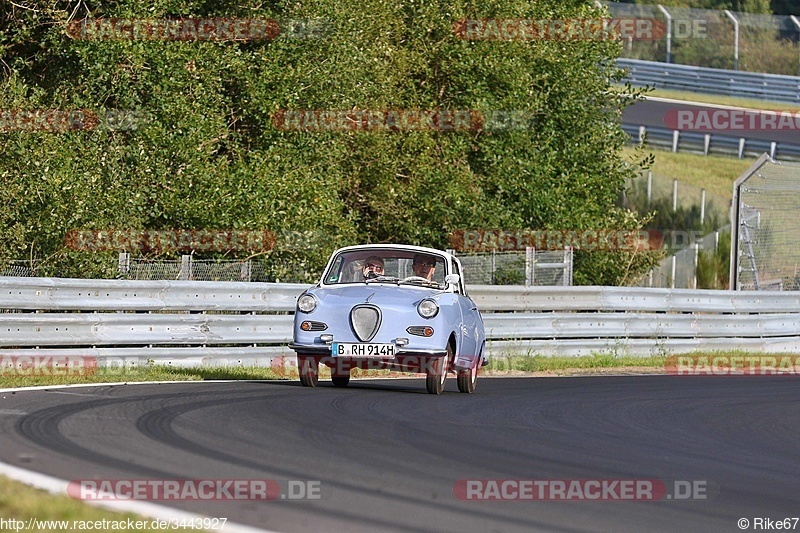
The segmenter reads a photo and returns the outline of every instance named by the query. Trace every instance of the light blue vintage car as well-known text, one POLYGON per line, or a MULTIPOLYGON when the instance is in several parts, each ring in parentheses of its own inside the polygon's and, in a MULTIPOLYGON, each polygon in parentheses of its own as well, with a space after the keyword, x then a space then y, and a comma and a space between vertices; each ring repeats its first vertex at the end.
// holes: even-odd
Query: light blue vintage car
POLYGON ((330 367, 333 384, 340 387, 348 386, 352 368, 385 369, 425 373, 428 393, 442 394, 448 372, 456 373, 459 391, 470 394, 475 390, 478 370, 484 363, 485 336, 483 320, 475 304, 466 293, 460 261, 451 254, 435 249, 406 245, 362 245, 342 248, 334 252, 318 284, 302 293, 298 298, 294 322, 293 342, 289 346, 296 352, 301 384, 310 387, 317 386, 320 363, 330 367))

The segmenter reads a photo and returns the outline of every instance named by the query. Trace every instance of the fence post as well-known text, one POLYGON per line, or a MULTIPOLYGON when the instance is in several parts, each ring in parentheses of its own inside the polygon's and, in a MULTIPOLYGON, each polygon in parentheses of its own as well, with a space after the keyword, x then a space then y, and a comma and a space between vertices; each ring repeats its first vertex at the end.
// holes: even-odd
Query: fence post
POLYGON ((677 202, 678 184, 678 180, 674 178, 673 183, 673 206, 672 208, 674 213, 677 209, 677 202))
POLYGON ((188 280, 192 279, 191 270, 191 255, 181 255, 181 269, 179 278, 182 280, 188 280))
POLYGON ((573 266, 573 246, 565 246, 564 263, 564 286, 572 286, 573 282, 572 278, 573 266))
MULTIPOLYGON (((795 15, 790 15, 789 17, 794 24, 795 26, 798 30, 799 33, 800 31, 800 22, 795 15)), ((799 58, 798 67, 798 74, 800 77, 800 60, 799 58)))
POLYGON ((728 10, 724 10, 725 14, 731 19, 734 25, 734 70, 738 71, 739 59, 739 20, 728 10))
POLYGON ((125 252, 120 252, 118 258, 118 274, 122 277, 127 276, 130 272, 130 254, 125 252))
POLYGON ((672 23, 672 17, 670 14, 662 5, 658 4, 657 6, 665 16, 667 20, 666 37, 666 63, 671 63, 671 45, 672 23))
POLYGON ((701 189, 701 195, 700 218, 700 222, 701 228, 704 223, 705 213, 706 195, 706 191, 703 187, 703 189, 701 189))
POLYGON ((533 286, 534 282, 534 274, 535 252, 535 248, 531 247, 526 247, 525 252, 525 287, 533 286))
POLYGON ((671 273, 670 288, 675 288, 676 266, 677 259, 676 255, 673 255, 671 261, 671 273))

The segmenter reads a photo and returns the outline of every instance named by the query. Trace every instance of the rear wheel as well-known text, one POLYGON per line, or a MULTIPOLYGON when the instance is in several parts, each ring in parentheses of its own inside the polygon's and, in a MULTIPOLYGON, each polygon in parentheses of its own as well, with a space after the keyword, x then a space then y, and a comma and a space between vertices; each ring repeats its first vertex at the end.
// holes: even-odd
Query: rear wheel
POLYGON ((426 370, 426 386, 428 393, 438 395, 443 392, 450 360, 452 360, 453 350, 450 344, 447 345, 447 356, 438 358, 428 363, 426 370))
POLYGON ((459 391, 463 393, 471 393, 475 391, 477 380, 478 366, 480 363, 480 359, 477 359, 470 369, 458 371, 457 378, 457 383, 459 391))
POLYGON ((339 387, 347 387, 349 383, 350 379, 350 374, 348 373, 346 374, 332 375, 332 382, 334 386, 339 387))
POLYGON ((314 357, 298 356, 297 358, 300 381, 303 386, 308 387, 317 387, 319 373, 318 364, 314 357))

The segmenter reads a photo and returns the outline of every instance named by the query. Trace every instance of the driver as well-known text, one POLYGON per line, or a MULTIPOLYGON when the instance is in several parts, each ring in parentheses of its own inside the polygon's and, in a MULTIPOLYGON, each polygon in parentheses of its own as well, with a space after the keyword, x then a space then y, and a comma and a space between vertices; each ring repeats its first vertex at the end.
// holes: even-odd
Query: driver
POLYGON ((362 274, 364 280, 377 278, 384 275, 384 261, 382 258, 375 256, 371 256, 366 259, 362 268, 362 274))
POLYGON ((415 275, 424 278, 429 281, 431 281, 435 271, 436 265, 436 261, 434 257, 423 254, 416 254, 413 259, 412 265, 412 269, 415 275))

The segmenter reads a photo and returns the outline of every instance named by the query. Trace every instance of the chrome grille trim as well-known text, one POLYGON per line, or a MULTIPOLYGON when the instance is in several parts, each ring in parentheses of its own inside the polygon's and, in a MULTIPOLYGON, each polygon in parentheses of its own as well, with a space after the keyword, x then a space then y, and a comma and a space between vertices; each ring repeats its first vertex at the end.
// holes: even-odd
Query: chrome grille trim
POLYGON ((369 304, 362 304, 353 307, 350 313, 350 320, 351 326, 357 338, 362 342, 370 342, 376 334, 381 324, 381 311, 377 306, 369 304))

